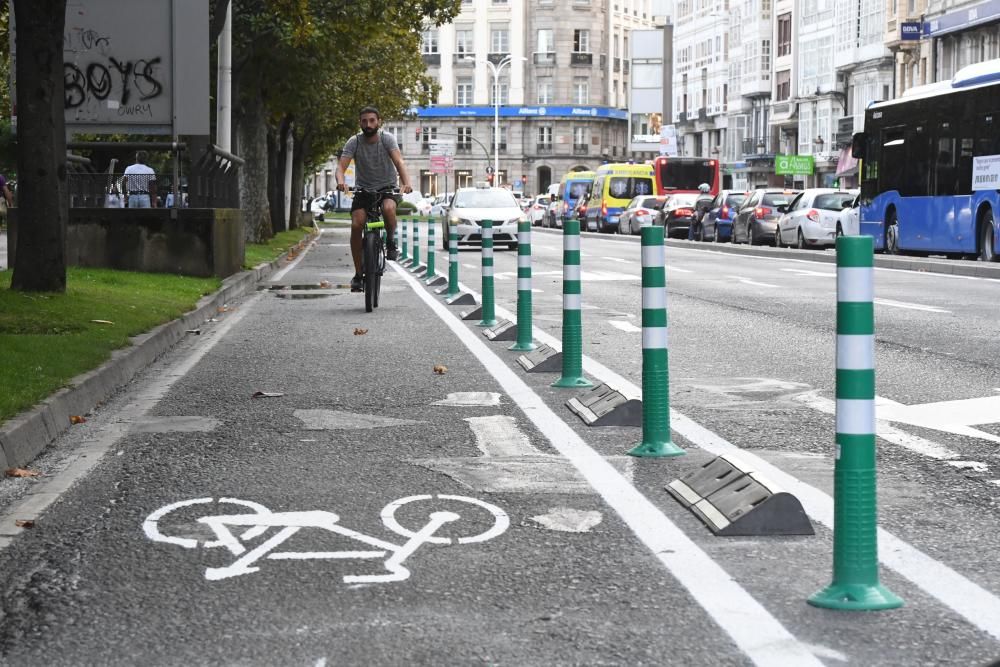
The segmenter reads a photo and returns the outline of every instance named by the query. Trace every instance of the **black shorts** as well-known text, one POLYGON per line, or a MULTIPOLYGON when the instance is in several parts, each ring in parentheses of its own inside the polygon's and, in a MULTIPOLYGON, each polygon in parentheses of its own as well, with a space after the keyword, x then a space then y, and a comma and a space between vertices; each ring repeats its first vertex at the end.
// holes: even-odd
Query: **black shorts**
MULTIPOLYGON (((370 204, 376 195, 365 193, 355 193, 352 201, 351 212, 361 209, 367 209, 369 204, 370 204)), ((384 194, 382 199, 393 199, 398 204, 402 201, 402 197, 399 195, 384 194)))

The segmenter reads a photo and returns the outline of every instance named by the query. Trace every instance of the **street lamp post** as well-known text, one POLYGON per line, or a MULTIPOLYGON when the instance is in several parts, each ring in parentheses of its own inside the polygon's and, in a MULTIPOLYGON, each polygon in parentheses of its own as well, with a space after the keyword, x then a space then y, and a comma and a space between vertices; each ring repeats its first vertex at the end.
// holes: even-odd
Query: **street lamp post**
MULTIPOLYGON (((504 67, 511 64, 513 59, 512 55, 508 54, 501 59, 498 64, 494 64, 490 59, 485 61, 488 66, 493 77, 494 91, 494 185, 499 185, 499 107, 500 103, 499 94, 499 84, 500 76, 504 67)), ((527 60, 525 57, 520 59, 527 60)))

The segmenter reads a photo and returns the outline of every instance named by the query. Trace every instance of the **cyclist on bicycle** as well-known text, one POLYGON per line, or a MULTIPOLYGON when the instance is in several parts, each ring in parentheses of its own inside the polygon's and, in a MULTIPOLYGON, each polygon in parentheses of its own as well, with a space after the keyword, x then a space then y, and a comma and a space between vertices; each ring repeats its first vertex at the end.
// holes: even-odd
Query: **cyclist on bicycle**
MULTIPOLYGON (((381 118, 377 108, 367 105, 359 113, 361 132, 347 141, 339 159, 336 174, 337 190, 346 192, 346 170, 353 158, 355 163, 356 187, 368 190, 381 190, 394 187, 398 177, 404 193, 412 192, 405 164, 396 139, 392 134, 380 130, 381 118)), ((357 193, 352 202, 351 249, 355 272, 351 282, 351 290, 357 292, 362 291, 361 269, 362 237, 366 221, 366 210, 373 196, 357 193)), ((397 260, 398 254, 395 242, 396 206, 401 198, 389 195, 382 198, 382 209, 387 236, 386 257, 390 260, 397 260)))

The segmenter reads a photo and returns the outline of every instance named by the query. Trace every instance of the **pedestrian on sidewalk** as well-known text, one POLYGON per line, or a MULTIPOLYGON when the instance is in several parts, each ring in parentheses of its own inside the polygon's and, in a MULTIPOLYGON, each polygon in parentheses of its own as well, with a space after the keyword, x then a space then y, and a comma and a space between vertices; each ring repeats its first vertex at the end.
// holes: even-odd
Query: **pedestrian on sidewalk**
POLYGON ((0 191, 2 191, 2 210, 0 210, 0 217, 6 218, 7 214, 7 208, 13 207, 13 196, 8 184, 4 176, 0 173, 0 191))
POLYGON ((147 164, 148 154, 141 150, 136 152, 135 163, 127 167, 124 172, 125 176, 124 182, 128 195, 128 208, 148 208, 155 207, 157 199, 156 190, 156 175, 154 170, 147 164))
MULTIPOLYGON (((346 171, 353 159, 355 163, 356 186, 368 190, 382 190, 394 187, 397 183, 397 174, 404 193, 412 192, 405 164, 395 136, 381 130, 381 118, 377 108, 367 105, 359 113, 361 132, 351 137, 346 143, 339 159, 336 174, 337 191, 346 192, 346 171)), ((352 291, 362 291, 361 270, 362 233, 366 220, 366 208, 371 202, 370 196, 359 195, 353 197, 351 209, 352 224, 351 235, 351 248, 355 271, 351 284, 352 291)), ((395 242, 396 206, 402 198, 398 196, 385 196, 382 200, 382 209, 387 236, 386 257, 390 260, 397 260, 398 254, 395 242)))

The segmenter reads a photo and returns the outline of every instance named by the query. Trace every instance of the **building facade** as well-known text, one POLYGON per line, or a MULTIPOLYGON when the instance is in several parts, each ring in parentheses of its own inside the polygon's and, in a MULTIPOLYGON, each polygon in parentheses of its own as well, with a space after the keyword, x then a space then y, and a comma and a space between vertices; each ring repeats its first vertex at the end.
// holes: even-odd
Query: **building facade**
POLYGON ((496 169, 495 182, 531 194, 542 192, 573 168, 594 168, 602 162, 628 159, 628 103, 630 83, 630 31, 653 26, 653 0, 463 0, 461 13, 451 24, 423 29, 422 53, 429 74, 440 82, 440 91, 433 106, 412 108, 408 118, 387 124, 401 142, 413 182, 424 193, 439 193, 487 180, 489 170, 496 169))

